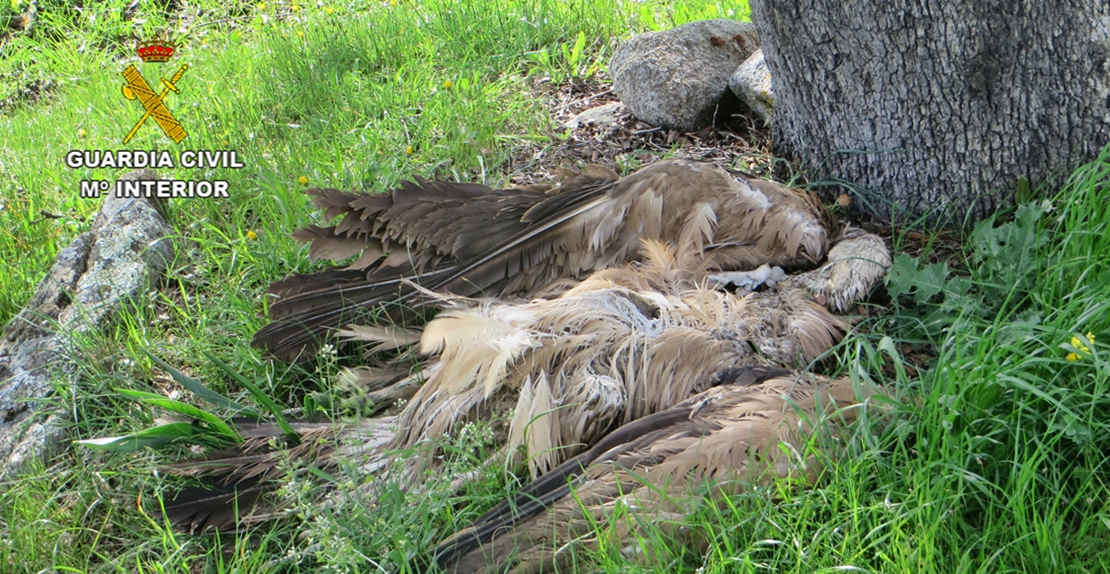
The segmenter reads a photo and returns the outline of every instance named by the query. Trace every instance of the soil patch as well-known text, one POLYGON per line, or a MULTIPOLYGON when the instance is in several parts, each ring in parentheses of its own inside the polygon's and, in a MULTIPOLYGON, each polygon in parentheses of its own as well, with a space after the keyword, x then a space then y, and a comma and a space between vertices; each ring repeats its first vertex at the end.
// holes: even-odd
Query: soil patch
POLYGON ((551 136, 560 143, 552 145, 523 147, 512 159, 506 169, 513 185, 530 185, 552 180, 551 170, 560 165, 595 163, 621 171, 631 171, 663 159, 682 158, 711 162, 743 170, 762 177, 769 176, 780 162, 771 151, 771 132, 759 117, 746 108, 719 118, 715 125, 691 132, 665 129, 638 121, 626 110, 620 111, 613 123, 572 125, 570 121, 587 110, 619 102, 603 75, 587 81, 576 80, 553 86, 546 77, 533 80, 532 93, 546 102, 555 125, 551 136))

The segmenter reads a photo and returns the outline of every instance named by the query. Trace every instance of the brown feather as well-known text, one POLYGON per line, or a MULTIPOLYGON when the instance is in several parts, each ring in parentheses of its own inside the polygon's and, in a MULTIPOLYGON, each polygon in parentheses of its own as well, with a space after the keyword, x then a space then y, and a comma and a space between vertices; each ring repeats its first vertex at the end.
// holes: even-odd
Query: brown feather
MULTIPOLYGON (((457 306, 427 325, 421 334, 423 351, 435 357, 419 376, 406 376, 409 368, 399 365, 360 374, 377 387, 370 395, 376 404, 412 397, 400 415, 397 435, 380 424, 339 432, 349 442, 360 443, 366 431, 377 437, 362 446, 368 470, 389 464, 392 449, 410 447, 452 432, 463 423, 496 412, 515 410, 504 450, 527 465, 536 477, 594 444, 617 426, 667 409, 719 382, 722 373, 747 365, 779 364, 804 367, 829 351, 850 325, 812 300, 810 283, 790 280, 773 289, 741 297, 698 287, 698 273, 687 263, 694 255, 654 241, 646 241, 644 262, 598 272, 560 298, 520 303, 445 298, 414 288, 424 296, 457 306)), ((290 455, 270 451, 269 436, 277 436, 271 426, 235 452, 223 453, 173 469, 182 473, 225 476, 224 481, 277 478, 277 461, 290 455)), ((418 334, 412 329, 358 327, 350 334, 395 349, 412 342, 418 334)), ((326 466, 339 455, 334 447, 320 450, 295 453, 326 466)), ((872 248, 885 245, 874 237, 853 232, 844 238, 872 248)), ((838 243, 833 253, 858 253, 857 248, 838 243)), ((417 466, 409 465, 408 475, 418 481, 417 466)), ((852 288, 845 301, 867 291, 852 288)), ((411 463, 426 464, 433 458, 410 459, 411 463)), ((830 257, 830 266, 842 264, 839 257, 830 257)))
MULTIPOLYGON (((687 262, 696 256, 653 241, 644 241, 644 262, 600 271, 560 298, 518 303, 447 298, 455 307, 427 325, 421 334, 423 351, 433 357, 419 376, 404 376, 408 367, 385 370, 395 383, 386 385, 380 375, 366 374, 378 389, 371 392, 375 403, 412 397, 399 416, 399 432, 367 456, 373 465, 391 461, 390 449, 406 449, 453 432, 463 424, 495 412, 514 411, 504 452, 527 465, 535 477, 587 448, 617 426, 666 409, 713 385, 718 373, 738 366, 772 364, 805 367, 823 355, 844 335, 850 323, 814 302, 805 282, 784 282, 774 289, 741 297, 698 287, 698 275, 687 262)), ((350 333, 394 349, 415 340, 415 330, 358 327, 350 333)), ((434 457, 409 458, 408 475, 419 481, 421 464, 434 464, 434 457)), ((874 239, 855 234, 850 237, 874 246, 874 239)), ((263 463, 264 459, 242 460, 234 464, 263 463)))
POLYGON ((273 515, 274 507, 264 504, 263 499, 269 488, 245 484, 236 484, 222 487, 201 487, 182 490, 164 504, 163 515, 176 530, 193 534, 198 534, 210 531, 229 532, 240 532, 244 525, 242 518, 256 513, 269 515, 273 515))
MULTIPOLYGON (((829 251, 828 239, 836 227, 831 217, 811 195, 705 164, 669 160, 617 180, 611 172, 590 169, 551 190, 495 190, 481 185, 425 181, 407 182, 390 194, 372 195, 314 189, 314 204, 341 220, 334 228, 312 227, 297 236, 314 242, 311 255, 325 257, 354 256, 351 239, 365 242, 359 268, 288 277, 270 288, 282 298, 269 309, 273 322, 257 334, 254 341, 287 358, 310 349, 331 330, 373 308, 406 329, 352 328, 349 332, 395 350, 414 341, 418 317, 412 309, 426 303, 458 305, 428 325, 421 335, 424 352, 435 356, 419 377, 393 364, 384 371, 353 373, 375 385, 374 401, 412 397, 400 415, 397 436, 380 424, 350 428, 341 434, 358 442, 361 433, 370 433, 367 469, 377 468, 391 461, 390 448, 409 447, 450 432, 463 422, 495 411, 514 410, 505 452, 526 462, 535 477, 591 446, 617 426, 665 410, 717 383, 721 373, 747 365, 806 365, 822 356, 846 331, 849 323, 812 301, 824 297, 838 311, 865 294, 885 270, 881 265, 842 271, 865 248, 872 263, 890 259, 881 240, 849 232, 829 251), (767 262, 789 268, 811 267, 829 253, 829 263, 807 276, 743 298, 703 287, 708 272, 719 269, 751 269, 767 262), (528 303, 466 300, 478 295, 551 293, 552 285, 590 275, 562 297, 528 303)), ((227 481, 277 478, 277 453, 248 442, 240 452, 220 454, 177 471, 224 475, 227 481)), ((348 447, 327 446, 295 453, 325 466, 348 447)))
POLYGON ((368 248, 368 243, 364 240, 356 238, 349 238, 335 232, 334 228, 325 228, 318 226, 309 226, 294 232, 293 238, 302 242, 311 242, 309 253, 310 260, 325 259, 333 261, 338 261, 359 253, 368 248))

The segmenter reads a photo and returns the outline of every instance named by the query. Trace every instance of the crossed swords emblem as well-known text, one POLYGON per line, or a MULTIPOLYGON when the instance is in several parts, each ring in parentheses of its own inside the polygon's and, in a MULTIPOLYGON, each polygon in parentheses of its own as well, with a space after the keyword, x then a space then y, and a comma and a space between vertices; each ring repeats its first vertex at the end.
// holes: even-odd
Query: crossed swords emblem
POLYGON ((153 116, 166 135, 179 144, 187 135, 180 124, 164 104, 164 100, 170 91, 180 93, 177 84, 189 65, 182 65, 170 81, 161 77, 161 82, 164 88, 160 94, 156 94, 133 64, 127 67, 122 73, 127 82, 122 88, 123 95, 130 100, 138 99, 147 111, 138 121, 124 139, 123 144, 128 143, 147 119, 153 116))

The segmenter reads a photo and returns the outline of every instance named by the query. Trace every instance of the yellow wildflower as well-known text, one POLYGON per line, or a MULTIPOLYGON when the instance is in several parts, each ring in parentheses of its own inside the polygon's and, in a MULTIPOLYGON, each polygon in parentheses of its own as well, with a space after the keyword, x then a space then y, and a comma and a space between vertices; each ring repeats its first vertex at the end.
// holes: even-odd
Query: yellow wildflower
POLYGON ((410 155, 414 153, 414 151, 413 146, 410 145, 406 147, 405 152, 405 153, 410 155))
POLYGON ((77 134, 79 138, 83 138, 85 137, 87 132, 84 128, 80 128, 77 133, 77 134))
POLYGON ((302 185, 306 185, 309 183, 309 179, 305 176, 303 175, 298 178, 299 183, 302 185))
POLYGON ((303 38, 304 36, 304 32, 299 30, 296 33, 298 37, 303 38))
POLYGON ((261 2, 257 4, 257 8, 260 10, 265 10, 267 6, 268 5, 264 2, 261 2))
POLYGON ((330 15, 331 14, 334 12, 334 8, 330 6, 328 6, 324 8, 325 12, 325 13, 330 15))
MULTIPOLYGON (((1066 356, 1066 360, 1071 361, 1075 361, 1080 360, 1084 356, 1092 354, 1090 350, 1079 337, 1073 336, 1071 339, 1071 346, 1077 349, 1080 353, 1071 352, 1066 356)), ((1087 332, 1086 337, 1087 341, 1093 344, 1095 339, 1092 332, 1087 332)))
POLYGON ((446 90, 451 88, 453 84, 450 79, 448 79, 444 81, 443 86, 446 90))
POLYGON ((294 12, 296 12, 300 10, 300 6, 294 3, 294 4, 291 5, 291 10, 294 12))
POLYGON ((255 240, 257 239, 257 235, 253 230, 249 230, 246 234, 247 238, 250 240, 255 240))

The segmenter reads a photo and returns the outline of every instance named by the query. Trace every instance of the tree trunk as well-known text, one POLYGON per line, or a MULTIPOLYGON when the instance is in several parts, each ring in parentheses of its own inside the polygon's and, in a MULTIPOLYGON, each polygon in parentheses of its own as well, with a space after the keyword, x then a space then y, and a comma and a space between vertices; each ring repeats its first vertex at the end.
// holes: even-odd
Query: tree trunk
POLYGON ((1110 140, 1110 4, 1104 0, 1015 1, 1004 0, 751 0, 752 14, 772 77, 775 98, 774 133, 779 148, 798 156, 821 177, 859 185, 853 204, 888 220, 924 215, 939 223, 961 223, 967 215, 976 220, 1011 202, 1022 177, 1034 186, 1095 156, 1110 140))

